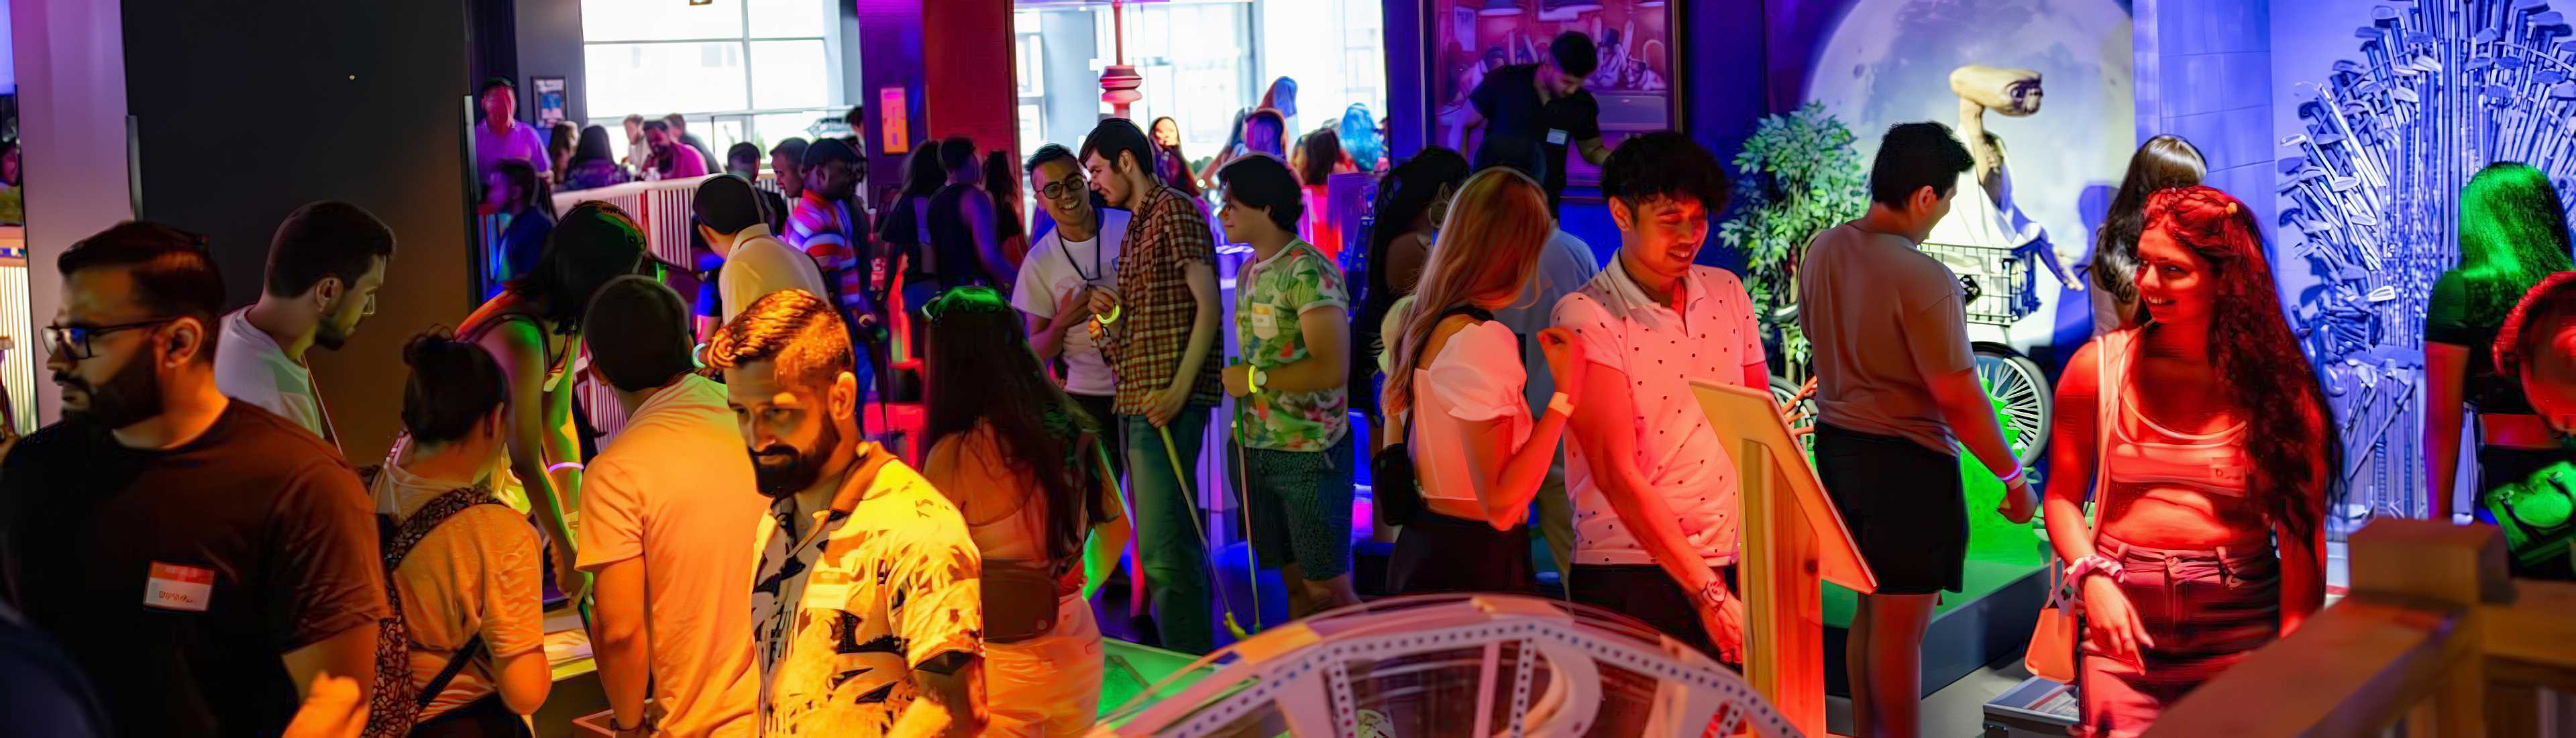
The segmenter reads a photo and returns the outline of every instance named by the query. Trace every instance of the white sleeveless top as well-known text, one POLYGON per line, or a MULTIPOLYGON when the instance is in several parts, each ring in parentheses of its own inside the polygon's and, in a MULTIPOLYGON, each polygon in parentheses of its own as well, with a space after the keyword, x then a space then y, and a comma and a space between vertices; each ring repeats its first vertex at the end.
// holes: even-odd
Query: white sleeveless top
POLYGON ((1467 426, 1501 419, 1507 423, 1513 448, 1525 443, 1533 429, 1533 420, 1523 392, 1526 379, 1518 337, 1498 320, 1473 324, 1451 336, 1438 355, 1413 371, 1413 434, 1408 448, 1413 458, 1421 494, 1425 500, 1458 500, 1477 505, 1479 475, 1473 471, 1462 440, 1467 426))

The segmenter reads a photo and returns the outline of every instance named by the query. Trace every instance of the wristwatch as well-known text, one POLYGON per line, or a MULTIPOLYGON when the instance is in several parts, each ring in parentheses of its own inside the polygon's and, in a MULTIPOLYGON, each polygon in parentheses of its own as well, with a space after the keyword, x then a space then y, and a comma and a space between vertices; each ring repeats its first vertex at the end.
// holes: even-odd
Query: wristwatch
POLYGON ((1726 603, 1731 597, 1722 578, 1713 578, 1697 593, 1697 597, 1703 606, 1711 608, 1719 607, 1726 603))

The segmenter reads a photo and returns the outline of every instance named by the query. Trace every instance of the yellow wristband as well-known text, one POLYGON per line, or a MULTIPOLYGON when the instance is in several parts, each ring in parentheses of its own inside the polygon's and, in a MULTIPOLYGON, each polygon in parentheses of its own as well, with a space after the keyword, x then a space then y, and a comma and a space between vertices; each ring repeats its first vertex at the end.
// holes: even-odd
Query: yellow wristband
POLYGON ((1550 398, 1547 406, 1548 410, 1570 417, 1574 407, 1569 396, 1562 392, 1555 392, 1550 398))

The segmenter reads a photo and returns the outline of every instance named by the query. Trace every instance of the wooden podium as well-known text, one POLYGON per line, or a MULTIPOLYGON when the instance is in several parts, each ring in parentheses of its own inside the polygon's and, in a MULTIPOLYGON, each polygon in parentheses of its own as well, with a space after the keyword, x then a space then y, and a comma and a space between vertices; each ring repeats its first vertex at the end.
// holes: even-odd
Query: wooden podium
POLYGON ((1875 580, 1769 392, 1695 381, 1692 388, 1714 431, 1738 469, 1741 533, 1738 592, 1745 604, 1745 670, 1746 680, 1798 729, 1807 735, 1826 736, 1826 706, 1821 581, 1830 581, 1861 593, 1875 592, 1875 580))

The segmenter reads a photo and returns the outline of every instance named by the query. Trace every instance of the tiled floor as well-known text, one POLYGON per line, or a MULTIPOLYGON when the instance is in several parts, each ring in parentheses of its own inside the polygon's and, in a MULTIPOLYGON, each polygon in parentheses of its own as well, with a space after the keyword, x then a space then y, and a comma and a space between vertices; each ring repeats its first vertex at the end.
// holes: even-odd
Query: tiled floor
MULTIPOLYGON (((1941 689, 1925 699, 1922 714, 1923 734, 1930 738, 1973 738, 1984 734, 1984 704, 2029 677, 2017 655, 1976 671, 1941 689)), ((1836 735, 1849 735, 1851 730, 1850 700, 1839 697, 1828 697, 1828 731, 1836 735)))

